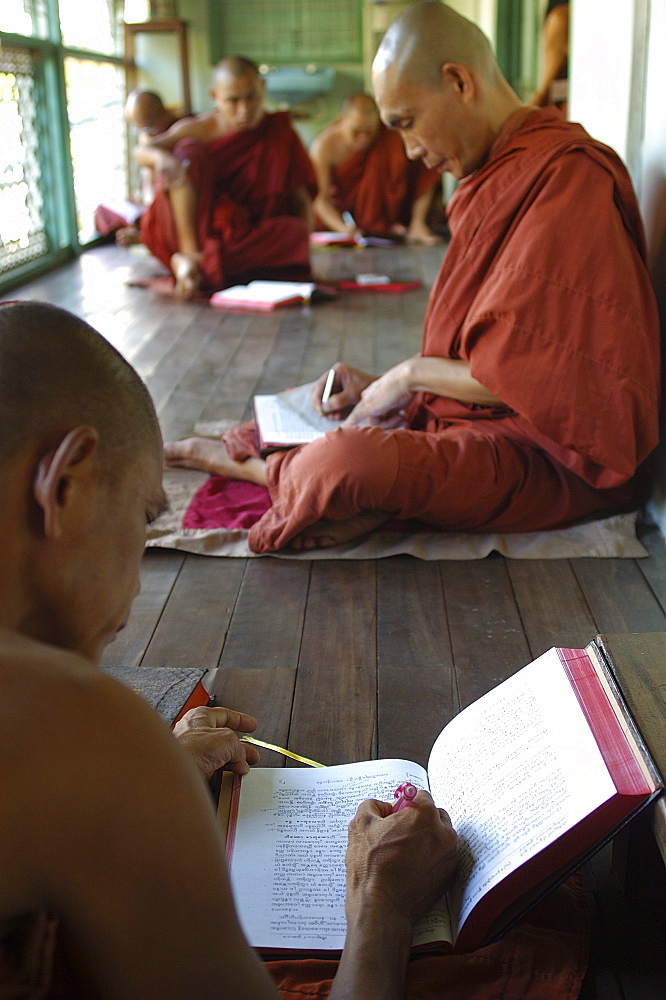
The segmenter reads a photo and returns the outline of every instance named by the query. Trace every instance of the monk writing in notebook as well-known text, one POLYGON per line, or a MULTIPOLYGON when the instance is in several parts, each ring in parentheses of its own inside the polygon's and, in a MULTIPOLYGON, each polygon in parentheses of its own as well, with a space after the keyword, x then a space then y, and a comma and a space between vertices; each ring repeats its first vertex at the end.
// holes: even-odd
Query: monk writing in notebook
MULTIPOLYGON (((427 2, 411 6, 388 30, 375 59, 372 79, 383 120, 402 135, 409 156, 461 181, 448 209, 452 239, 430 296, 420 353, 378 377, 338 364, 334 393, 325 408, 342 426, 314 443, 258 459, 249 427, 229 432, 223 442, 194 439, 166 446, 166 461, 267 484, 273 505, 249 532, 250 546, 259 552, 329 546, 368 532, 389 518, 411 519, 452 531, 515 532, 553 528, 576 519, 635 506, 634 474, 658 440, 659 342, 656 305, 646 266, 643 230, 629 176, 617 156, 553 110, 524 107, 501 74, 487 40, 478 28, 444 4, 427 2)), ((323 379, 313 395, 320 405, 323 379)))
POLYGON ((310 154, 317 173, 319 191, 314 204, 318 228, 353 235, 372 234, 405 237, 407 242, 433 246, 442 240, 429 228, 427 221, 439 175, 421 163, 409 161, 399 136, 382 125, 375 102, 367 94, 359 93, 346 98, 338 119, 322 131, 312 142, 310 154))
POLYGON ((211 93, 216 110, 181 121, 165 133, 149 140, 142 148, 140 162, 153 166, 162 187, 141 223, 142 241, 173 272, 177 296, 190 299, 200 287, 209 291, 258 278, 309 280, 309 235, 316 182, 311 162, 285 111, 267 115, 263 108, 264 83, 254 63, 239 57, 227 57, 214 68, 211 93))

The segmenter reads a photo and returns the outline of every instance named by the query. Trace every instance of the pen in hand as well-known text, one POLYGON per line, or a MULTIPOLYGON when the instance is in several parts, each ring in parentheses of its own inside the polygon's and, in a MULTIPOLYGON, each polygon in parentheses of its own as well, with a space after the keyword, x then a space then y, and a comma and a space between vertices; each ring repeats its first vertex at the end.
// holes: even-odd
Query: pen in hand
POLYGON ((404 782, 394 791, 394 798, 397 800, 393 806, 392 813, 396 813, 410 804, 416 796, 418 789, 410 782, 404 782))
POLYGON ((325 385, 322 393, 321 404, 321 412, 324 413, 323 407, 328 401, 332 391, 336 373, 334 368, 332 366, 328 373, 325 385))

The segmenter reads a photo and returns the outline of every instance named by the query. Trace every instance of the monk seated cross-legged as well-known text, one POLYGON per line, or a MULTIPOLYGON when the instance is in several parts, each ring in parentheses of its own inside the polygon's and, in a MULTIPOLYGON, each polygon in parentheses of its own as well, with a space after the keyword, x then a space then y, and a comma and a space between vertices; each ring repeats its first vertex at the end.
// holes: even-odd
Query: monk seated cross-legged
POLYGON ((308 280, 310 276, 309 238, 316 181, 309 157, 286 112, 267 114, 263 108, 265 84, 253 62, 239 57, 226 57, 214 68, 211 94, 217 109, 179 122, 166 132, 149 140, 136 155, 141 163, 152 165, 162 186, 141 222, 142 241, 174 274, 177 295, 190 299, 200 287, 209 292, 257 278, 308 280))
MULTIPOLYGON (((409 156, 461 181, 447 209, 452 238, 429 298, 420 353, 377 377, 338 364, 334 391, 324 408, 341 426, 315 442, 259 460, 249 428, 231 430, 222 441, 189 440, 166 445, 166 464, 188 466, 267 484, 272 506, 249 531, 249 545, 258 552, 327 546, 353 538, 390 518, 411 519, 448 531, 519 532, 564 526, 576 519, 629 509, 636 505, 635 474, 658 440, 659 345, 657 309, 646 265, 643 227, 628 173, 615 153, 555 111, 524 106, 501 74, 486 37, 475 26, 442 3, 428 2, 412 6, 391 25, 373 62, 373 84, 383 121, 401 134, 409 156)), ((320 406, 323 381, 318 382, 312 402, 320 406)))
POLYGON ((429 245, 440 243, 442 239, 428 227, 427 221, 439 175, 421 163, 409 161, 398 135, 390 131, 382 124, 375 102, 367 94, 359 93, 346 98, 339 118, 323 130, 312 142, 310 154, 317 173, 319 191, 314 204, 318 225, 324 229, 356 236, 366 234, 404 236, 408 242, 429 245))

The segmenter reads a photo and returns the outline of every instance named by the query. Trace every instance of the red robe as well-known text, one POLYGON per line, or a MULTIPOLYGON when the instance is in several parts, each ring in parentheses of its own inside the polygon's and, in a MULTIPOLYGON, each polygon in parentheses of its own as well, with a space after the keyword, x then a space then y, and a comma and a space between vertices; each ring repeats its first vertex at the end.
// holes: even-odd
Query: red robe
MULTIPOLYGON (((294 191, 303 185, 313 197, 316 192, 316 179, 310 159, 286 112, 265 115, 256 128, 237 132, 205 144, 192 140, 182 140, 173 151, 179 159, 188 162, 188 174, 197 191, 199 240, 202 252, 202 271, 207 288, 214 290, 258 278, 288 278, 307 280, 310 274, 309 257, 309 235, 304 221, 296 216, 292 198, 294 191)), ((172 254, 179 249, 168 193, 160 190, 141 221, 141 238, 154 255, 169 269, 172 254)))
POLYGON ((370 148, 353 154, 333 168, 330 199, 339 211, 349 211, 359 227, 368 232, 380 234, 388 233, 394 224, 409 225, 413 203, 422 195, 437 184, 439 176, 435 170, 429 170, 423 163, 408 161, 400 135, 381 125, 378 137, 370 148))
MULTIPOLYGON (((557 527, 583 517, 622 509, 636 503, 632 477, 658 441, 659 329, 654 296, 645 264, 642 225, 629 177, 617 156, 553 110, 520 109, 507 120, 482 167, 460 184, 448 208, 452 239, 430 297, 422 344, 423 355, 466 359, 474 376, 506 405, 493 409, 417 392, 408 410, 408 428, 390 431, 346 426, 307 446, 269 456, 266 465, 272 507, 250 531, 249 542, 256 552, 274 551, 321 518, 347 520, 362 510, 373 510, 451 530, 519 532, 557 527)), ((249 453, 241 433, 235 449, 233 431, 229 439, 232 458, 249 453)))

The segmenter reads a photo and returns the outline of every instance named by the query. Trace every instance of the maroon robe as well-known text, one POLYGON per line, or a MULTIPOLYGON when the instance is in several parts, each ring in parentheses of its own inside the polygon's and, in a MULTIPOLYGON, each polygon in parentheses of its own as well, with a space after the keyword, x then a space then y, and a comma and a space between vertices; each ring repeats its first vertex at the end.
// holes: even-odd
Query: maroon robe
MULTIPOLYGON (((255 128, 233 133, 206 144, 190 139, 183 140, 175 147, 174 154, 188 165, 188 174, 197 191, 199 240, 202 253, 201 269, 206 287, 213 290, 259 278, 289 278, 306 281, 310 275, 308 230, 303 219, 297 216, 293 196, 297 188, 305 187, 312 197, 316 192, 316 180, 310 159, 286 112, 265 115, 255 128)), ((168 192, 158 191, 152 205, 141 219, 141 238, 154 255, 169 269, 171 257, 179 248, 168 192)))
MULTIPOLYGON (((451 530, 519 532, 561 526, 579 518, 625 509, 636 502, 632 477, 658 440, 659 330, 655 300, 645 263, 642 224, 628 174, 616 154, 549 109, 521 109, 508 118, 483 165, 460 184, 448 208, 452 239, 430 297, 422 344, 422 355, 468 360, 472 375, 504 403, 501 407, 470 405, 418 392, 409 407, 407 429, 342 427, 309 445, 268 456, 266 473, 273 506, 249 532, 250 547, 259 552, 277 551, 305 528, 324 518, 346 520, 367 509, 451 530)), ((236 460, 249 453, 246 434, 225 436, 236 460)))
POLYGON ((400 135, 380 124, 380 131, 372 146, 365 150, 354 153, 332 169, 331 201, 339 211, 349 211, 359 227, 368 232, 380 234, 389 233, 394 224, 409 225, 414 202, 437 184, 439 177, 436 171, 426 168, 423 163, 408 161, 400 135))

